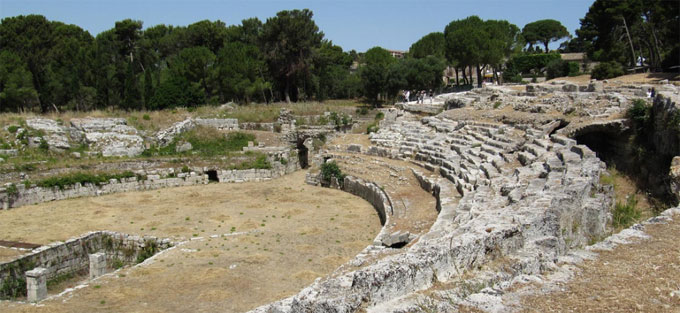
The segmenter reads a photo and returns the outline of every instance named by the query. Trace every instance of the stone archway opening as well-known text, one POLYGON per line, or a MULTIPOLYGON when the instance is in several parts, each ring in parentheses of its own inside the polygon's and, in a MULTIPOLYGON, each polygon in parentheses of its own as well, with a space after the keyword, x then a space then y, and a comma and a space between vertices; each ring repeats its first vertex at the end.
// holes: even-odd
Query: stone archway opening
POLYGON ((305 140, 301 138, 297 140, 297 144, 296 146, 298 154, 298 159, 301 169, 305 169, 309 167, 309 151, 308 147, 304 144, 305 140))
POLYGON ((208 177, 209 182, 219 182, 219 178, 216 170, 209 170, 205 172, 208 177))

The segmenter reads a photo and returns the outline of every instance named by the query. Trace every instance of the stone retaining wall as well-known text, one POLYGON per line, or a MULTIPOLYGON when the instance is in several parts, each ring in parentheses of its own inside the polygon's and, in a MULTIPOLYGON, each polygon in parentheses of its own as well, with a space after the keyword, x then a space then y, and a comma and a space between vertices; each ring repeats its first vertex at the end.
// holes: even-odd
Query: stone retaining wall
MULTIPOLYGON (((162 239, 150 236, 140 237, 109 231, 98 231, 88 233, 82 236, 70 239, 65 242, 57 242, 37 248, 30 253, 8 262, 0 263, 0 286, 15 286, 16 291, 22 294, 26 290, 24 277, 25 272, 37 267, 45 268, 48 272, 47 277, 48 281, 62 275, 83 271, 89 268, 89 253, 104 252, 110 268, 117 259, 120 265, 137 263, 140 257, 144 259, 151 256, 157 252, 168 248, 174 244, 168 239, 162 239)), ((7 298, 11 296, 9 288, 0 288, 0 298, 7 298)))
POLYGON ((190 186, 209 183, 209 177, 208 172, 215 171, 219 182, 241 182, 269 180, 295 171, 300 168, 297 160, 290 160, 286 165, 275 163, 272 169, 226 170, 210 168, 193 168, 189 173, 183 173, 181 169, 162 169, 147 171, 143 171, 137 174, 146 176, 147 180, 139 180, 135 177, 125 178, 120 181, 115 179, 105 184, 100 185, 90 184, 75 184, 61 189, 57 187, 47 188, 35 186, 27 188, 22 184, 15 185, 16 191, 9 191, 9 187, 0 188, 0 209, 6 209, 51 201, 68 199, 81 197, 96 196, 116 193, 159 189, 173 187, 190 186))

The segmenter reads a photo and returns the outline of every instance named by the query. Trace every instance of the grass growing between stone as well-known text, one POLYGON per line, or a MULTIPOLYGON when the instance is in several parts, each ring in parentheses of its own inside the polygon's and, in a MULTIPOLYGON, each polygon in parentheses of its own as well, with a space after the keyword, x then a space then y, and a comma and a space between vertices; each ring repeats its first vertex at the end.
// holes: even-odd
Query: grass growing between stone
POLYGON ((609 167, 606 172, 602 173, 600 177, 600 185, 606 185, 613 186, 615 203, 611 210, 612 214, 612 226, 616 232, 633 224, 658 214, 657 209, 653 206, 654 200, 648 197, 646 193, 638 189, 634 182, 631 178, 620 172, 614 167, 609 167))
POLYGON ((50 177, 36 182, 36 185, 40 187, 49 188, 58 187, 59 189, 63 189, 68 186, 75 185, 76 183, 85 184, 89 183, 91 184, 100 185, 108 182, 113 179, 120 181, 126 178, 137 177, 132 171, 126 171, 121 173, 111 173, 95 174, 82 172, 67 174, 68 175, 50 177))

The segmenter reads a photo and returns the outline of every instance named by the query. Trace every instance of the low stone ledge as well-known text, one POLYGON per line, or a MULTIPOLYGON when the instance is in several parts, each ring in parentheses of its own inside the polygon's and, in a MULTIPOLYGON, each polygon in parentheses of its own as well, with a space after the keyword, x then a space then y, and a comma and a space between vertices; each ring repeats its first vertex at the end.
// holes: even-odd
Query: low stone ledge
MULTIPOLYGON (((152 236, 137 236, 109 231, 98 231, 88 233, 79 237, 72 238, 64 242, 57 242, 40 247, 29 253, 7 262, 0 263, 0 285, 14 286, 14 288, 0 290, 0 299, 10 299, 18 295, 23 295, 26 290, 26 282, 23 277, 25 272, 38 267, 45 268, 44 276, 48 281, 62 275, 90 270, 90 254, 97 253, 103 253, 98 259, 104 258, 106 264, 136 264, 153 255, 174 245, 170 239, 159 238, 152 236)), ((100 268, 98 273, 90 273, 101 275, 104 270, 100 268)))

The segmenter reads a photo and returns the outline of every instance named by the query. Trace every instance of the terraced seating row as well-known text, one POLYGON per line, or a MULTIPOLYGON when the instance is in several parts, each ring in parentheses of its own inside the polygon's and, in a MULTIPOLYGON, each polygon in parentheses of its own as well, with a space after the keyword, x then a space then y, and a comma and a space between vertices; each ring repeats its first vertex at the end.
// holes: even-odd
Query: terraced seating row
MULTIPOLYGON (((612 200, 610 190, 599 186, 599 176, 605 165, 587 147, 578 145, 574 140, 557 135, 548 136, 545 130, 539 127, 446 120, 437 116, 415 121, 406 114, 370 137, 374 146, 366 150, 369 154, 378 151, 395 158, 415 157, 413 162, 437 171, 413 171, 423 188, 435 196, 439 213, 432 227, 401 252, 389 255, 361 268, 318 281, 295 296, 256 310, 255 312, 353 312, 365 307, 368 312, 403 312, 420 311, 422 303, 435 303, 438 311, 457 311, 453 305, 476 298, 498 297, 502 292, 493 291, 509 287, 514 279, 523 275, 535 275, 555 266, 556 259, 571 248, 586 243, 589 239, 603 234, 612 200), (469 290, 459 290, 469 284, 465 280, 491 287, 470 294, 469 290), (483 269, 499 257, 508 265, 500 269, 483 269), (459 281, 464 283, 436 284, 459 281), (451 290, 440 290, 448 285, 451 290), (450 297, 437 297, 439 293, 450 297)), ((500 303, 498 298, 492 303, 500 303)))

